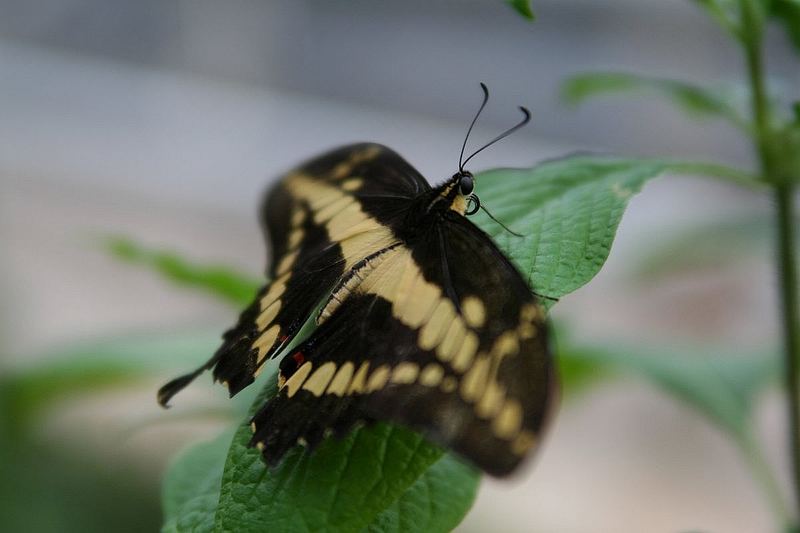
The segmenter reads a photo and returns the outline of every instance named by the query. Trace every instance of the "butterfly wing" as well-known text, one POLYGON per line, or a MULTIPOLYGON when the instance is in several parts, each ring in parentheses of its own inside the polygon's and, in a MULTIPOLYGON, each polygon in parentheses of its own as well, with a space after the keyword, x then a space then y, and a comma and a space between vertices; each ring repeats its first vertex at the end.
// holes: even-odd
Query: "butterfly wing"
POLYGON ((312 336, 281 362, 281 389, 253 419, 254 434, 252 443, 261 449, 268 462, 275 463, 299 441, 315 447, 328 429, 340 434, 349 430, 359 419, 395 421, 420 431, 436 442, 454 450, 484 470, 498 476, 510 473, 535 444, 547 414, 554 379, 543 312, 520 274, 485 234, 460 215, 452 213, 412 244, 398 244, 362 261, 342 278, 318 318, 319 326, 312 336))
POLYGON ((288 174, 267 195, 261 209, 261 218, 272 260, 267 272, 272 281, 260 291, 255 300, 241 315, 236 326, 224 334, 222 345, 210 360, 193 372, 175 379, 159 390, 159 402, 165 406, 170 398, 205 370, 213 368, 214 379, 226 383, 232 396, 251 383, 264 363, 294 337, 320 300, 329 293, 336 280, 354 264, 373 252, 394 244, 396 240, 390 227, 401 224, 412 198, 431 188, 419 173, 392 150, 378 144, 358 144, 340 148, 313 160, 288 174))

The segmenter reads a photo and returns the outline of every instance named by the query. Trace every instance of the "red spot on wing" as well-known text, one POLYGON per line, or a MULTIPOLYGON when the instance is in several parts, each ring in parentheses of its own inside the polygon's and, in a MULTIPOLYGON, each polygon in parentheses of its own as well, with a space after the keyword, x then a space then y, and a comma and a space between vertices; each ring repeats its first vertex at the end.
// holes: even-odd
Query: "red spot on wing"
POLYGON ((305 357, 303 353, 298 351, 292 355, 292 357, 298 367, 302 365, 305 361, 305 357))

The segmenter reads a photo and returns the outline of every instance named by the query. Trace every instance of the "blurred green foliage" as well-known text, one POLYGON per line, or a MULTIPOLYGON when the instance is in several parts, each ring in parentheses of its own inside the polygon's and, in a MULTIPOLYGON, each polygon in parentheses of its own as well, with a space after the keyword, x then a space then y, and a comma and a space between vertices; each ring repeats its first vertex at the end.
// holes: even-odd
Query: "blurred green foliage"
MULTIPOLYGON (((459 523, 473 502, 479 478, 476 472, 412 432, 382 424, 358 430, 342 441, 327 441, 314 455, 294 451, 275 472, 265 468, 257 452, 244 446, 249 437, 246 414, 252 395, 230 405, 240 424, 212 441, 192 446, 175 460, 166 476, 161 497, 164 531, 291 529, 300 526, 348 531, 445 531, 459 523), (364 491, 364 480, 383 488, 372 496, 364 491)), ((217 346, 217 335, 193 334, 105 340, 42 359, 41 364, 7 370, 0 380, 0 516, 6 531, 140 531, 158 528, 157 495, 126 466, 102 464, 41 434, 37 421, 69 396, 89 394, 203 361, 217 346)), ((553 298, 570 293, 589 281, 604 264, 628 201, 650 179, 669 171, 708 174, 751 186, 759 177, 717 165, 656 160, 576 157, 544 163, 531 169, 496 169, 480 175, 477 181, 483 201, 492 205, 495 216, 526 237, 516 238, 480 213, 474 220, 497 241, 527 275, 537 291, 553 298)), ((573 396, 599 380, 623 374, 637 374, 702 415, 737 443, 781 521, 788 522, 785 504, 753 434, 753 412, 760 393, 779 373, 775 350, 738 356, 695 347, 645 347, 610 343, 604 346, 577 344, 565 330, 558 329, 558 362, 566 394, 573 396)), ((718 92, 683 82, 615 73, 601 73, 575 77, 565 87, 566 98, 576 103, 598 94, 625 91, 645 91, 663 96, 695 116, 724 118, 754 138, 765 134, 736 104, 718 92)), ((105 246, 116 258, 150 268, 174 283, 204 292, 238 307, 249 302, 260 282, 222 266, 197 265, 172 252, 150 250, 127 238, 111 238, 105 246)), ((800 51, 800 0, 694 0, 741 43, 755 43, 770 16, 782 23, 794 45, 800 51)), ((767 139, 778 169, 787 176, 800 176, 800 120, 775 113, 767 117, 773 126, 767 139)), ((671 245, 670 257, 692 256, 698 242, 720 234, 732 243, 761 241, 767 222, 732 221, 727 228, 699 228, 671 245)), ((249 408, 255 409, 275 392, 274 377, 267 374, 266 386, 249 408)), ((530 1, 507 0, 520 15, 533 20, 530 1)), ((685 262, 658 262, 668 268, 685 268, 685 262)), ((762 252, 750 245, 741 247, 751 253, 762 252)))

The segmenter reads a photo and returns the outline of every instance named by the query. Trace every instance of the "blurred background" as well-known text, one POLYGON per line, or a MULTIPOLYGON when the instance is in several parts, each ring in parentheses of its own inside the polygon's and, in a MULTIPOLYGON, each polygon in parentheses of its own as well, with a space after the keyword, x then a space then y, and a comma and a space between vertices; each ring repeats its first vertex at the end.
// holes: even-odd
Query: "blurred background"
MULTIPOLYGON (((52 388, 68 379, 81 354, 149 349, 152 368, 138 381, 100 390, 76 387, 28 420, 30 467, 16 473, 8 464, 2 495, 28 507, 0 507, 6 522, 30 530, 101 530, 111 520, 123 530, 146 531, 160 527, 159 480, 170 457, 189 443, 214 435, 231 420, 223 392, 206 384, 191 388, 168 414, 156 407, 155 388, 176 371, 204 361, 216 338, 236 319, 237 309, 201 293, 176 287, 149 270, 118 261, 101 245, 103 236, 123 235, 146 247, 171 251, 197 263, 226 265, 257 278, 266 260, 255 215, 261 192, 284 171, 328 148, 367 139, 393 146, 434 183, 452 174, 466 127, 480 100, 479 80, 488 83, 492 97, 473 138, 488 138, 517 119, 516 105, 528 105, 534 116, 531 126, 474 160, 474 169, 523 165, 577 151, 700 158, 748 167, 753 162, 748 144, 726 124, 690 120, 653 98, 608 98, 571 110, 559 99, 559 87, 566 76, 589 70, 623 70, 735 88, 742 76, 739 52, 691 2, 647 0, 536 0, 537 22, 531 25, 498 0, 376 1, 372 0, 168 1, 43 0, 35 3, 0 1, 0 366, 8 375, 30 367, 49 368, 52 388)), ((560 413, 535 464, 511 482, 484 481, 475 506, 460 531, 636 532, 647 531, 767 531, 775 527, 768 507, 734 445, 704 419, 639 378, 606 381, 563 399, 560 413)), ((553 314, 584 342, 624 342, 629 345, 706 346, 713 350, 775 354, 777 325, 766 198, 724 183, 673 176, 654 181, 629 206, 607 266, 590 285, 563 299, 553 314), (694 247, 679 260, 661 244, 680 241, 695 228, 728 227, 745 219, 760 224, 754 235, 724 241, 723 255, 698 258, 694 247)), ((782 484, 786 467, 779 391, 774 386, 757 404, 757 433, 782 484)), ((768 63, 777 83, 797 99, 800 73, 782 33, 769 37, 768 63)))

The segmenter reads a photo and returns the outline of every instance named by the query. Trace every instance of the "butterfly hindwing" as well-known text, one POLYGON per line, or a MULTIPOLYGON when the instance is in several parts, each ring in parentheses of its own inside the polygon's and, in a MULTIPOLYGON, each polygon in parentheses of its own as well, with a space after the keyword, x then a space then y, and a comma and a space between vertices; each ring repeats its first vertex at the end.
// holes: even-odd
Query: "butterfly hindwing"
POLYGON ((343 276, 318 318, 319 326, 312 336, 281 362, 281 392, 254 417, 254 443, 259 445, 268 461, 273 463, 299 441, 314 446, 328 427, 338 433, 351 427, 359 418, 389 420, 417 429, 433 440, 451 448, 492 474, 502 475, 512 470, 534 443, 545 416, 551 374, 544 330, 544 315, 518 271, 502 255, 489 238, 461 216, 441 222, 411 247, 401 244, 368 257, 343 276))

